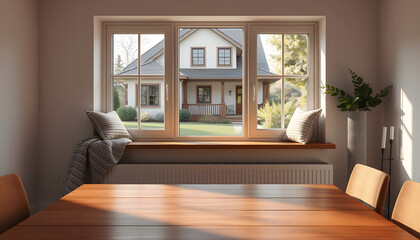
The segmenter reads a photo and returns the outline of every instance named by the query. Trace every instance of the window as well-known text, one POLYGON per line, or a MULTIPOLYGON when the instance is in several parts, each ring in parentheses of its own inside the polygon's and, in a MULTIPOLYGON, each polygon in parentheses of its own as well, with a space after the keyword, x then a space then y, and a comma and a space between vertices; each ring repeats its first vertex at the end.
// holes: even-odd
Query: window
POLYGON ((191 48, 191 65, 194 66, 205 66, 205 48, 191 48))
POLYGON ((159 85, 141 85, 141 105, 144 106, 159 106, 159 85))
POLYGON ((231 53, 232 49, 230 48, 218 48, 218 66, 230 66, 232 65, 231 60, 231 53))
POLYGON ((148 22, 128 24, 107 22, 105 30, 106 60, 106 107, 108 111, 124 106, 132 107, 137 111, 123 122, 135 139, 186 140, 234 140, 279 139, 283 136, 294 111, 297 107, 310 110, 319 106, 316 100, 318 87, 315 75, 315 23, 301 23, 297 24, 268 22, 257 23, 253 22, 211 23, 207 22, 205 26, 187 22, 153 23, 148 22))
POLYGON ((135 139, 146 138, 171 138, 173 134, 172 127, 172 104, 168 103, 172 95, 171 91, 173 82, 172 43, 172 25, 165 24, 159 25, 152 25, 123 26, 116 24, 109 24, 106 33, 107 61, 106 76, 108 80, 106 88, 115 90, 108 93, 113 97, 107 97, 107 109, 117 110, 121 107, 126 106, 125 111, 119 111, 124 124, 131 134, 135 139))
POLYGON ((252 26, 250 29, 251 35, 257 37, 252 39, 251 44, 250 56, 256 56, 250 59, 250 84, 252 88, 252 100, 250 103, 250 134, 257 138, 264 138, 282 135, 281 129, 287 128, 289 122, 296 108, 300 108, 305 110, 314 108, 314 78, 313 74, 314 70, 313 49, 313 27, 299 26, 252 26), (263 70, 264 65, 268 65, 269 72, 263 70))
POLYGON ((211 86, 197 86, 197 103, 211 103, 211 86))

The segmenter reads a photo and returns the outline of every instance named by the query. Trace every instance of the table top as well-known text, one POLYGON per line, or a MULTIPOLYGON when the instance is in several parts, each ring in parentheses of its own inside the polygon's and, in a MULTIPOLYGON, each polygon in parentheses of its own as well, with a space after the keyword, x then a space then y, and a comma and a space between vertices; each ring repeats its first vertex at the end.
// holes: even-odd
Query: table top
POLYGON ((263 185, 161 185, 157 184, 145 185, 120 185, 92 184, 82 186, 0 236, 0 239, 88 239, 92 240, 123 239, 293 239, 417 239, 333 185, 279 185, 275 184, 263 185))

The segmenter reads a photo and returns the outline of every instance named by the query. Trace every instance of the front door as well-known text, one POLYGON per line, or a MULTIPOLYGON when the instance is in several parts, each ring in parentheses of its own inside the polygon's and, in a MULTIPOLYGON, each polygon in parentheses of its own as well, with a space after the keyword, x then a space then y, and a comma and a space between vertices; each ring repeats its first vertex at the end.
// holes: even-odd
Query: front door
POLYGON ((235 99, 236 105, 236 113, 237 115, 242 114, 242 86, 236 86, 236 95, 235 99))

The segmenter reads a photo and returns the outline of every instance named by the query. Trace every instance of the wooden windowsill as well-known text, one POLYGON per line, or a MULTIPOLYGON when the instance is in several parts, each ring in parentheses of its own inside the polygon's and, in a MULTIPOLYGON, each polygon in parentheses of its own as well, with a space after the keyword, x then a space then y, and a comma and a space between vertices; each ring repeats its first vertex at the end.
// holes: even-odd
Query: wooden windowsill
POLYGON ((310 142, 306 144, 287 142, 269 142, 247 141, 210 141, 170 142, 156 142, 134 141, 126 146, 127 149, 334 149, 337 147, 332 143, 310 142))

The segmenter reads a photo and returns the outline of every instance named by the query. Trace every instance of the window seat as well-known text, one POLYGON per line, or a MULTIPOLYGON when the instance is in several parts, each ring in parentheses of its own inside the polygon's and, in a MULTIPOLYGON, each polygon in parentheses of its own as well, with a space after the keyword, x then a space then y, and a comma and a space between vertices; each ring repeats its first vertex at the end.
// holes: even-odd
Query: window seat
POLYGON ((311 142, 304 144, 292 142, 275 142, 247 141, 184 141, 180 142, 162 141, 134 141, 126 146, 126 149, 335 149, 336 147, 334 143, 311 142))

